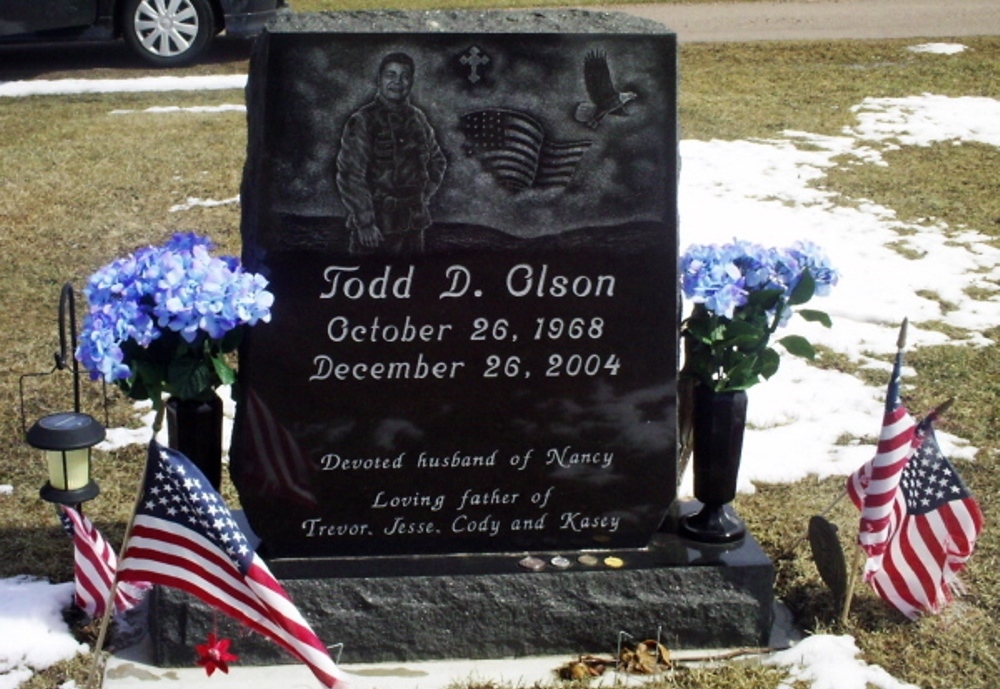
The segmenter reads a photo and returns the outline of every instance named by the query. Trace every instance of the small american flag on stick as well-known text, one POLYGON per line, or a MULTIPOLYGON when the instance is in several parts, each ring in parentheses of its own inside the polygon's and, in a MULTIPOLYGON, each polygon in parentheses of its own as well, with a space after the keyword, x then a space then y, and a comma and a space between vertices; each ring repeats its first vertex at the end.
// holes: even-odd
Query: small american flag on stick
MULTIPOLYGON (((114 551, 88 518, 72 507, 60 506, 59 515, 64 527, 74 540, 74 566, 75 604, 93 618, 98 618, 104 614, 117 566, 117 557, 114 551)), ((149 585, 145 583, 119 584, 115 591, 114 607, 116 612, 123 613, 139 603, 149 585)))
POLYGON ((336 666, 325 647, 262 560, 256 555, 222 499, 199 470, 182 453, 160 446, 155 440, 150 443, 144 483, 130 534, 124 546, 119 571, 120 581, 145 581, 186 591, 250 628, 270 638, 308 666, 324 687, 333 687, 347 677, 336 666))
POLYGON ((868 555, 864 578, 881 597, 911 619, 925 612, 939 612, 952 598, 958 575, 973 552, 976 540, 983 527, 983 516, 977 503, 941 450, 932 425, 939 411, 934 411, 918 425, 913 422, 899 398, 899 380, 906 325, 904 321, 899 350, 890 382, 882 432, 875 457, 848 478, 847 491, 852 501, 862 512, 858 542, 868 555))
POLYGON ((861 512, 858 542, 868 557, 865 567, 866 582, 871 574, 880 569, 882 559, 890 539, 894 504, 897 496, 900 479, 914 448, 916 426, 900 397, 900 380, 907 325, 905 319, 901 327, 896 356, 887 392, 882 426, 875 457, 864 465, 849 478, 847 485, 848 495, 861 512))

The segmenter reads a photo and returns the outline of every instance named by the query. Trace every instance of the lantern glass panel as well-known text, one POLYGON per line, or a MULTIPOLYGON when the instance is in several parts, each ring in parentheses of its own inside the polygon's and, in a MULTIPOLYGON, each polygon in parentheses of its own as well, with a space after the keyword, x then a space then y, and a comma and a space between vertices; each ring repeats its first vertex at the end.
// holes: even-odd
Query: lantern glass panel
POLYGON ((90 448, 80 448, 71 450, 50 450, 46 451, 48 465, 49 481, 52 487, 58 490, 76 490, 87 486, 90 481, 90 448))

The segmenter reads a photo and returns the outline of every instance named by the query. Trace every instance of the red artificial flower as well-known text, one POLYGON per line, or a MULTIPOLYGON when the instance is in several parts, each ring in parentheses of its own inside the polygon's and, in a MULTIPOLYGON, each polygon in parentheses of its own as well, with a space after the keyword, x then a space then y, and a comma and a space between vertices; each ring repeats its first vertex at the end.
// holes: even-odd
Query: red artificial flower
POLYGON ((228 674, 229 669, 227 663, 238 660, 238 656, 228 652, 231 641, 225 638, 217 639, 214 633, 208 633, 207 643, 198 645, 194 648, 199 656, 196 664, 204 666, 207 675, 211 676, 216 669, 220 669, 224 673, 228 674))

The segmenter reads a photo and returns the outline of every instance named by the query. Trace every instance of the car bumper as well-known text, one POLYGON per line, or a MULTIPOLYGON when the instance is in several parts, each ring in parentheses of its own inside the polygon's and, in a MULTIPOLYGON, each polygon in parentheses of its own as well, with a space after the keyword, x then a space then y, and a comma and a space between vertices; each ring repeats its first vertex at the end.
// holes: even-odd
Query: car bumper
POLYGON ((279 14, 291 11, 284 0, 280 0, 276 3, 272 0, 245 0, 241 2, 235 2, 230 12, 226 16, 226 34, 232 36, 253 36, 259 34, 263 29, 267 22, 279 14))

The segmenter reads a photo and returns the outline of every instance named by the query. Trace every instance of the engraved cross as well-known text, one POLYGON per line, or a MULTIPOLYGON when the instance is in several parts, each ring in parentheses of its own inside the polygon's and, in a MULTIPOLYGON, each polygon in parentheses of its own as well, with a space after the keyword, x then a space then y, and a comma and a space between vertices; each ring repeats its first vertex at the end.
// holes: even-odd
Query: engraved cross
POLYGON ((470 82, 475 83, 482 79, 477 69, 481 66, 484 66, 490 62, 489 56, 485 54, 476 46, 472 46, 465 55, 459 59, 462 64, 470 67, 470 74, 467 76, 470 82))

